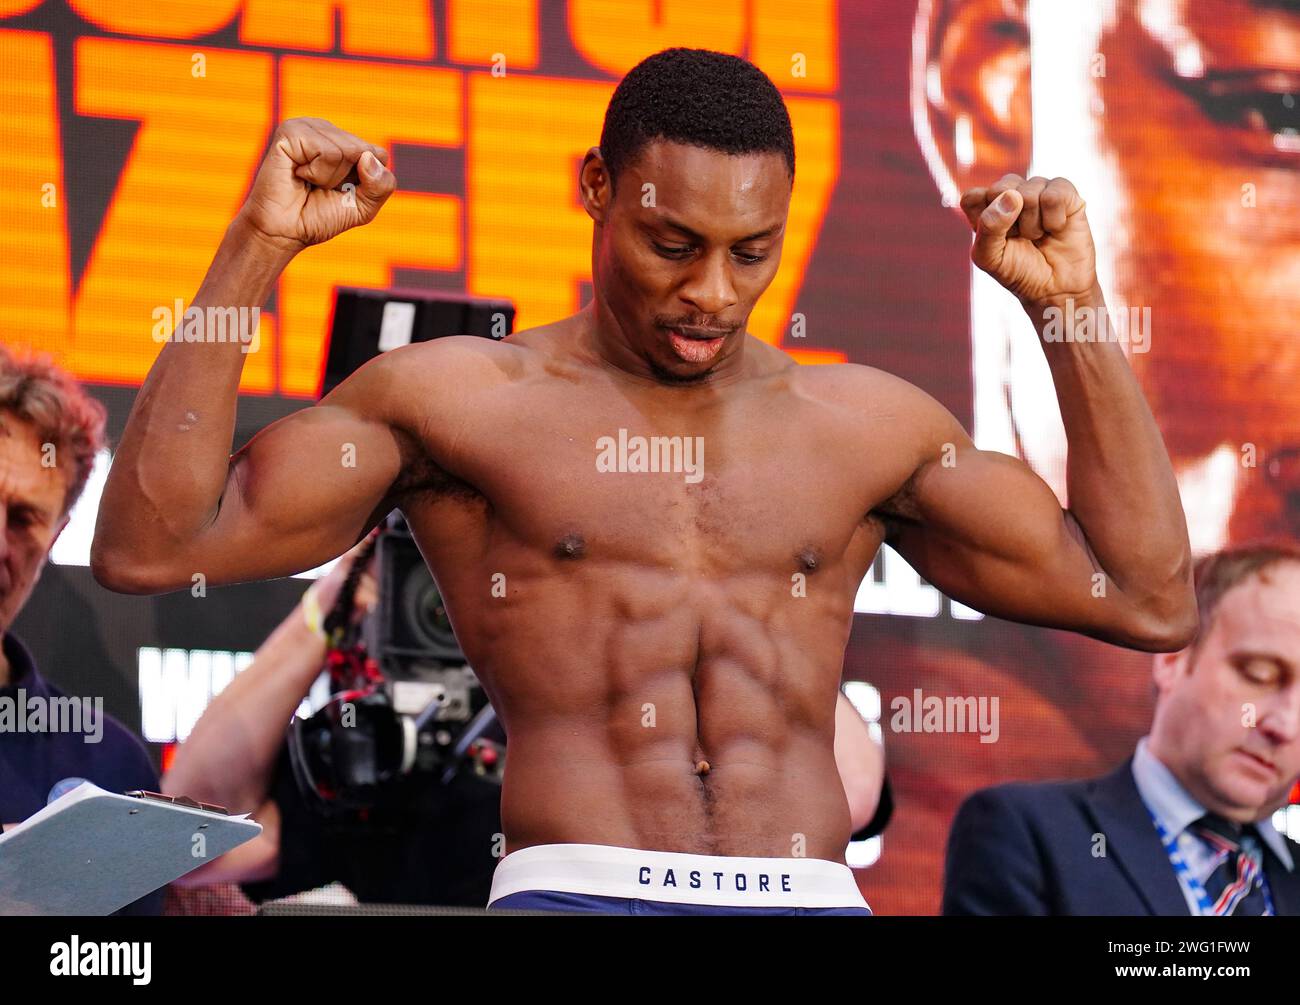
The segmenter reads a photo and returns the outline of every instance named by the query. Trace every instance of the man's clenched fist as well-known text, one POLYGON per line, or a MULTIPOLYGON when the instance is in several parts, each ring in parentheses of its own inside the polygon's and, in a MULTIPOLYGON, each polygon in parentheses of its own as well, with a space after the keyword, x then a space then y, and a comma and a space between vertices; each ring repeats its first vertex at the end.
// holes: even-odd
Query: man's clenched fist
POLYGON ((320 118, 295 118, 280 124, 240 214, 254 231, 271 242, 294 253, 306 247, 329 240, 344 231, 369 222, 396 188, 396 177, 387 169, 388 153, 382 148, 366 143, 320 118))
POLYGON ((971 189, 962 195, 961 206, 976 235, 971 259, 1027 305, 1061 302, 1070 297, 1081 299, 1092 294, 1096 287, 1095 251, 1083 201, 1074 186, 1065 179, 1025 178, 1009 173, 991 187, 971 189))

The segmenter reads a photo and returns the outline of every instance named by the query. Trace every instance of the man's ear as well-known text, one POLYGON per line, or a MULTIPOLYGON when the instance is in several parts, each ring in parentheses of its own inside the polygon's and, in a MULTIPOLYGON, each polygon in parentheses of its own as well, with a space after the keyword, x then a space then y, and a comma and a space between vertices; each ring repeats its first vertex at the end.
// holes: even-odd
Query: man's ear
POLYGON ((1153 680, 1157 700, 1175 686, 1179 679, 1189 670, 1190 648, 1174 653, 1156 653, 1153 659, 1153 680))
POLYGON ((946 199, 956 205, 955 198, 971 187, 991 184, 1009 172, 1027 176, 1032 148, 1029 33, 1026 15, 1027 0, 922 0, 919 8, 917 30, 924 33, 925 63, 914 70, 914 107, 923 111, 935 152, 948 178, 939 178, 946 199))
POLYGON ((613 196, 613 192, 607 168, 599 147, 593 146, 585 153, 579 175, 579 196, 586 211, 596 224, 603 223, 613 196))

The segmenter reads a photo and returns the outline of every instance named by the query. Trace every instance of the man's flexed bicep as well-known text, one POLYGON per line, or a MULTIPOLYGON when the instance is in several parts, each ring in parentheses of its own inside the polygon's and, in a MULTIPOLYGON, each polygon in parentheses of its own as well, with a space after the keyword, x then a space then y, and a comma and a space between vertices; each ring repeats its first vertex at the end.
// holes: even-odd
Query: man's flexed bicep
POLYGON ((405 462, 417 448, 402 441, 400 432, 343 404, 330 403, 304 409, 264 429, 232 457, 226 491, 214 519, 193 544, 192 561, 212 585, 290 575, 321 564, 344 553, 395 506, 391 493, 405 462))
POLYGON ((889 527, 888 540, 924 578, 950 597, 987 614, 1012 620, 1100 634, 1108 618, 1105 599, 1092 596, 1096 570, 1084 546, 1068 531, 1067 518, 1051 489, 1020 460, 1002 454, 977 450, 967 442, 946 451, 942 459, 923 464, 900 495, 878 511, 889 527))
POLYGON ((900 491, 875 511, 887 526, 887 540, 923 577, 947 595, 986 614, 1027 623, 1073 630, 1135 649, 1161 648, 1161 627, 1109 577, 1094 556, 1077 521, 1061 505, 1049 486, 1021 460, 1001 453, 977 449, 956 420, 933 400, 915 390, 907 408, 918 456, 915 471, 900 491))
POLYGON ((416 450, 402 432, 389 423, 369 394, 383 378, 380 370, 365 367, 317 405, 303 409, 264 428, 230 458, 224 489, 207 522, 185 535, 168 528, 165 518, 155 521, 156 548, 137 571, 104 584, 127 592, 156 593, 191 587, 199 574, 211 586, 284 576, 315 567, 343 553, 392 508, 389 497, 404 464, 416 450))

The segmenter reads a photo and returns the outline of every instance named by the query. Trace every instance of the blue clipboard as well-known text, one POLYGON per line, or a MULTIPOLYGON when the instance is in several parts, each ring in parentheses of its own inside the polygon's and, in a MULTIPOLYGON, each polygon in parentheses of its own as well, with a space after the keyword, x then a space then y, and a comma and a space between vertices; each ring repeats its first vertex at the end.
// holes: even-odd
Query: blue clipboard
POLYGON ((234 816, 157 799, 111 793, 85 781, 0 836, 0 915, 107 915, 213 860, 261 833, 262 826, 244 816, 234 816))

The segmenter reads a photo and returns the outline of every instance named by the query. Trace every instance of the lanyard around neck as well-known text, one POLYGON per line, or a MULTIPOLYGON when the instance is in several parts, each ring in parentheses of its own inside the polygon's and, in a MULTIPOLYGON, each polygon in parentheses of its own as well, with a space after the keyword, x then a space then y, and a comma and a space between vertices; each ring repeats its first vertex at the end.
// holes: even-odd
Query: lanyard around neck
MULTIPOLYGON (((1176 873, 1191 892, 1198 907, 1198 913, 1203 916, 1214 916, 1213 904, 1200 880, 1194 875, 1177 846, 1176 839, 1148 807, 1148 812, 1156 829, 1169 860, 1176 873)), ((1274 916, 1273 904, 1267 881, 1263 868, 1263 851, 1261 847, 1257 863, 1260 871, 1262 892, 1265 900, 1264 916, 1274 916)))

